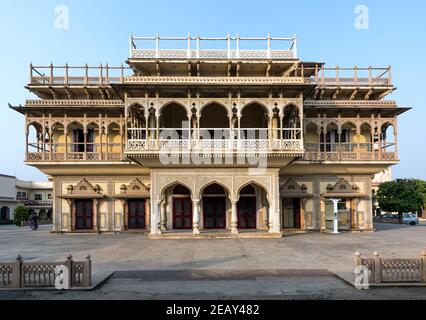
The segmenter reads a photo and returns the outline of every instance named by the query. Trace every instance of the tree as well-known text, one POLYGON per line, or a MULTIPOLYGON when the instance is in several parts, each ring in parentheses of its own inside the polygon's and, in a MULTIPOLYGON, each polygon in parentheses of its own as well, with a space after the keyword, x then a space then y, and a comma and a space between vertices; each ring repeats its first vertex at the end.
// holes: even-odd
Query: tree
POLYGON ((28 221, 30 215, 28 211, 24 206, 20 205, 21 206, 17 206, 14 211, 14 224, 17 226, 21 226, 21 222, 24 221, 28 221))
POLYGON ((424 197, 420 190, 418 182, 413 179, 398 179, 396 180, 380 184, 377 194, 379 205, 382 210, 390 212, 397 212, 399 223, 402 223, 402 214, 405 212, 412 212, 417 211, 423 206, 424 197))
POLYGON ((420 180, 416 180, 420 192, 422 193, 423 197, 423 201, 422 205, 419 209, 419 217, 421 214, 423 218, 426 218, 426 209, 425 211, 426 205, 426 181, 420 180))

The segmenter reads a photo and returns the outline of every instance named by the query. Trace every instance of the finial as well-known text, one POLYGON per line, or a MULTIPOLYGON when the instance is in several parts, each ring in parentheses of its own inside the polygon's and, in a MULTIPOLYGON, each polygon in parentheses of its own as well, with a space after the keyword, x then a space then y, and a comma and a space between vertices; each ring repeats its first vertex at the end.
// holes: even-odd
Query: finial
POLYGON ((377 257, 379 256, 379 253, 376 251, 372 254, 377 257))

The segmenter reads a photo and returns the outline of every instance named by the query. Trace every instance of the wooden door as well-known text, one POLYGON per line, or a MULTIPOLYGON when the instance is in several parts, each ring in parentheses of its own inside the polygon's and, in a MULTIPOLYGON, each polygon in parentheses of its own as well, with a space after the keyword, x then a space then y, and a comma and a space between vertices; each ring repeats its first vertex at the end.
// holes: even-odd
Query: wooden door
POLYGON ((192 202, 190 197, 185 197, 181 198, 173 198, 173 229, 192 229, 192 202))
POLYGON ((144 229, 145 227, 145 204, 146 200, 144 199, 130 199, 132 200, 128 200, 128 216, 127 225, 128 229, 144 229))
POLYGON ((237 208, 238 216, 238 228, 241 229, 256 229, 256 197, 241 197, 239 201, 238 202, 237 208))
POLYGON ((225 213, 226 209, 226 197, 204 197, 203 200, 204 224, 204 228, 209 229, 226 229, 226 217, 225 213))
POLYGON ((89 230, 93 229, 93 200, 88 200, 84 199, 86 200, 76 200, 75 202, 76 218, 76 230, 89 230))
POLYGON ((293 201, 293 214, 294 228, 299 229, 301 229, 301 212, 300 199, 298 198, 294 198, 293 201))

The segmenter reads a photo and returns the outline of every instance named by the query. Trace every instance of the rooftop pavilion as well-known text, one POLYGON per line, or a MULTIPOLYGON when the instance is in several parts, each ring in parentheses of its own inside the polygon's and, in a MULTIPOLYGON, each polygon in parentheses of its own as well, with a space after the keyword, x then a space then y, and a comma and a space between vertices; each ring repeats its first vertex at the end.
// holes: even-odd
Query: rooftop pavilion
POLYGON ((297 43, 296 36, 288 38, 274 38, 270 36, 257 38, 247 38, 241 37, 237 34, 234 38, 228 34, 226 38, 216 37, 200 37, 198 34, 195 38, 189 34, 187 37, 161 37, 158 35, 154 37, 140 37, 130 36, 130 59, 182 59, 186 60, 201 59, 263 59, 292 60, 297 59, 297 43), (251 42, 260 42, 264 44, 264 49, 244 49, 244 46, 251 42), (175 49, 161 47, 162 42, 172 42, 177 43, 177 48, 175 49), (226 43, 226 48, 220 49, 217 47, 226 43), (150 42, 155 44, 155 48, 150 49, 150 42), (278 44, 278 48, 274 48, 274 44, 278 44), (283 43, 286 48, 281 48, 283 43), (183 48, 183 43, 186 48, 183 48))

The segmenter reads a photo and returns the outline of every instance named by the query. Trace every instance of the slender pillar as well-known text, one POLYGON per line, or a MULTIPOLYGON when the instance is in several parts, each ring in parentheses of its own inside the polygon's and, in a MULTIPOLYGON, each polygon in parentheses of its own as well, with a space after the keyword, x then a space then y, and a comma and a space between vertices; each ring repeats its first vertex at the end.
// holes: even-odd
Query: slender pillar
POLYGON ((98 199, 94 199, 93 202, 93 229, 98 232, 100 231, 99 224, 98 210, 98 206, 99 200, 98 199))
POLYGON ((166 201, 163 201, 161 205, 161 220, 160 227, 161 231, 163 231, 167 230, 167 219, 166 208, 167 204, 166 201))
POLYGON ((193 233, 195 234, 199 234, 200 232, 200 220, 199 205, 199 201, 200 200, 196 199, 192 201, 193 203, 193 233))
POLYGON ((274 206, 272 201, 269 201, 268 204, 268 222, 269 232, 273 233, 274 223, 274 206))
POLYGON ((84 133, 83 131, 84 135, 84 160, 87 160, 87 129, 88 128, 84 127, 84 133))
POLYGON ((150 223, 151 230, 151 234, 156 234, 161 233, 161 232, 158 227, 158 221, 159 221, 158 217, 160 210, 161 204, 161 200, 157 200, 154 202, 156 202, 153 207, 154 210, 152 210, 151 215, 151 225, 150 223))
POLYGON ((148 197, 145 202, 145 220, 146 230, 149 231, 150 229, 150 223, 151 209, 150 200, 148 197))
POLYGON ((231 203, 232 207, 231 222, 231 233, 238 233, 238 221, 237 206, 237 202, 236 200, 232 200, 231 203))

